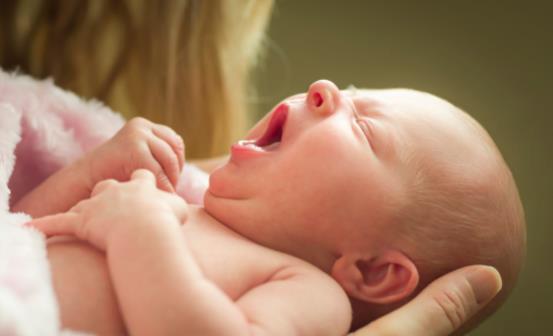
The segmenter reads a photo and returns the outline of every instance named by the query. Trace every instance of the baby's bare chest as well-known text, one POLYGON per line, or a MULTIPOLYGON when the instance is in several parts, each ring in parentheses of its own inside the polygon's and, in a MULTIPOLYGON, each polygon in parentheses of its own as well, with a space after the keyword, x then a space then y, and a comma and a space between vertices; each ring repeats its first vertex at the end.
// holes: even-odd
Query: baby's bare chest
MULTIPOLYGON (((48 251, 53 281, 58 300, 63 327, 101 334, 119 334, 125 329, 121 312, 117 303, 115 289, 111 281, 105 255, 85 242, 70 239, 65 242, 57 242, 48 246, 48 251)), ((188 246, 203 274, 229 296, 232 300, 236 300, 253 287, 266 281, 278 268, 284 266, 288 260, 286 256, 254 244, 235 234, 227 228, 211 224, 190 223, 183 226, 182 233, 184 238, 183 243, 188 246)))
POLYGON ((252 288, 268 280, 275 271, 292 262, 292 258, 258 245, 234 233, 225 227, 218 224, 204 223, 191 223, 182 227, 185 240, 204 275, 212 281, 232 299, 235 300, 252 288))

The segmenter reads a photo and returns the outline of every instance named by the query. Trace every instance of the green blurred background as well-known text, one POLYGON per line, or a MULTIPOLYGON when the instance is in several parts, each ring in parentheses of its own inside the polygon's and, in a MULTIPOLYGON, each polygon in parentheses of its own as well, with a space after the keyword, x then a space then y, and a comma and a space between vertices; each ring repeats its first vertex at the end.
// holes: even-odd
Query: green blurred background
POLYGON ((259 100, 255 102, 259 116, 264 114, 283 97, 306 90, 310 83, 321 78, 330 79, 343 88, 350 84, 360 87, 409 87, 430 92, 449 100, 467 111, 484 125, 496 142, 515 175, 525 208, 528 227, 528 252, 526 265, 517 288, 505 306, 471 335, 553 335, 553 197, 553 112, 551 108, 553 101, 553 1, 538 1, 312 1, 277 0, 269 32, 269 45, 258 76, 259 100))

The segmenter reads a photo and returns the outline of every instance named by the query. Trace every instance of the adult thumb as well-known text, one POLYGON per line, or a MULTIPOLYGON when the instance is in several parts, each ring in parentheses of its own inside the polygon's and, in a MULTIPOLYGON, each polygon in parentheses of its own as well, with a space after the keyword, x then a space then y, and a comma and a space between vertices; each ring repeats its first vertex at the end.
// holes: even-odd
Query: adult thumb
POLYGON ((493 299, 502 287, 502 281, 499 273, 494 267, 479 265, 473 265, 456 270, 437 279, 428 286, 414 299, 397 310, 390 313, 364 327, 352 334, 354 336, 408 335, 417 336, 442 336, 451 334, 456 330, 493 299))

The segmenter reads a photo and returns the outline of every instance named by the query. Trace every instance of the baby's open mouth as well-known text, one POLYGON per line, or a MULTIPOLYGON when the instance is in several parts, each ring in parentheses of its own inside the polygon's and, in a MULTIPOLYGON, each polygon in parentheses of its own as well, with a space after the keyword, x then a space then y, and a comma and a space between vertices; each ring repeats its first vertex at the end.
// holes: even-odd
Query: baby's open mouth
POLYGON ((256 140, 243 140, 239 141, 240 145, 248 147, 258 151, 272 151, 276 150, 279 146, 281 142, 282 136, 288 113, 288 106, 285 104, 281 104, 273 113, 264 134, 260 138, 256 140))

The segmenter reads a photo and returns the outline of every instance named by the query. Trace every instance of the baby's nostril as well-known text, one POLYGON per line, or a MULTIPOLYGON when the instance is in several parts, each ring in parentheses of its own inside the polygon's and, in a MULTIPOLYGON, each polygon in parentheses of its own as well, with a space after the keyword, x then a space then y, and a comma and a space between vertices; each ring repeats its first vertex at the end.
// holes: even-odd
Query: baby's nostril
POLYGON ((323 101, 321 94, 317 92, 313 96, 314 102, 316 107, 320 107, 322 105, 323 101))

